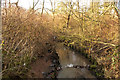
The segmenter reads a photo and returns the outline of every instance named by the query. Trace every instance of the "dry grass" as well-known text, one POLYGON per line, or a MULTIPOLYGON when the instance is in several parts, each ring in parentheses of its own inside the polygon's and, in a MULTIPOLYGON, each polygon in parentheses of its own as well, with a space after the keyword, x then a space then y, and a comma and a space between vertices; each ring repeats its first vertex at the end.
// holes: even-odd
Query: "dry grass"
MULTIPOLYGON (((88 54, 92 55, 90 49, 97 51, 93 55, 95 54, 99 55, 97 59, 96 59, 99 64, 102 60, 106 62, 102 62, 104 66, 104 70, 105 76, 110 78, 111 76, 117 78, 120 71, 119 70, 118 66, 119 62, 118 61, 119 55, 116 51, 116 49, 112 47, 112 50, 110 53, 105 51, 107 51, 107 49, 103 47, 108 46, 108 48, 111 48, 108 44, 107 46, 106 43, 111 44, 117 45, 118 43, 118 18, 114 17, 114 15, 109 15, 106 13, 101 16, 98 11, 98 7, 94 8, 94 13, 90 12, 93 10, 89 9, 87 12, 81 13, 80 12, 81 15, 77 12, 73 10, 74 14, 72 12, 71 14, 69 23, 68 28, 66 28, 67 24, 68 17, 69 11, 67 12, 66 10, 66 14, 59 14, 55 15, 54 23, 52 22, 53 20, 53 15, 52 17, 49 15, 45 15, 45 14, 41 17, 40 13, 38 13, 30 9, 29 10, 25 10, 21 8, 17 8, 13 6, 13 7, 5 9, 6 8, 2 9, 2 21, 3 29, 2 33, 3 39, 2 49, 3 57, 3 74, 4 76, 13 75, 13 74, 21 76, 26 75, 24 74, 28 69, 29 65, 32 61, 34 57, 35 59, 37 54, 41 55, 45 52, 46 48, 47 50, 46 43, 52 43, 54 32, 54 30, 61 36, 62 34, 66 37, 70 36, 70 38, 67 38, 66 41, 72 40, 70 44, 74 45, 74 43, 80 44, 82 46, 77 45, 78 48, 83 47, 87 47, 88 50, 89 48, 88 54), (87 41, 88 39, 89 45, 85 44, 86 39, 87 41), (106 44, 101 46, 101 42, 106 44), (111 57, 108 61, 106 57, 111 57), (92 41, 96 41, 93 45, 92 41), (79 18, 77 17, 75 16, 79 16, 79 18), (102 48, 102 52, 100 51, 102 48), (55 27, 54 29, 52 28, 55 27), (111 72, 110 74, 108 73, 111 72)), ((65 11, 62 12, 65 13, 65 11)))
POLYGON ((3 9, 2 10, 3 14, 2 15, 2 25, 3 30, 2 32, 3 42, 2 46, 3 60, 3 76, 5 77, 17 75, 17 76, 21 76, 25 75, 25 74, 30 66, 29 67, 29 62, 30 64, 35 57, 36 59, 36 55, 40 55, 46 52, 46 48, 47 50, 46 43, 52 43, 53 37, 52 39, 53 35, 54 32, 51 26, 52 25, 50 21, 50 15, 49 18, 45 15, 43 15, 43 17, 38 13, 31 10, 25 10, 21 8, 17 9, 19 8, 12 6, 11 8, 3 9))
MULTIPOLYGON (((90 16, 93 13, 88 10, 83 17, 82 15, 79 19, 72 15, 70 21, 69 28, 66 28, 66 31, 60 33, 68 34, 66 35, 60 34, 63 36, 59 38, 64 40, 65 37, 65 42, 69 43, 68 44, 68 46, 72 45, 78 48, 79 51, 81 47, 82 48, 86 48, 87 50, 88 55, 92 56, 98 63, 98 64, 103 65, 104 69, 103 67, 104 74, 106 78, 118 78, 120 76, 119 73, 120 72, 119 67, 119 52, 116 51, 119 50, 115 47, 109 45, 113 44, 117 46, 118 46, 119 37, 118 30, 119 32, 118 26, 119 28, 119 24, 118 17, 113 17, 118 15, 112 14, 114 15, 109 14, 109 16, 107 13, 101 16, 97 14, 94 15, 90 17, 90 16), (86 42, 87 40, 88 44, 86 42), (89 16, 89 17, 85 17, 88 16, 89 16), (81 19, 84 18, 83 20, 81 19), (96 58, 95 56, 96 54, 96 58), (91 53, 92 52, 94 53, 91 53)), ((64 17, 63 20, 66 20, 64 17)), ((66 16, 67 18, 67 15, 63 15, 66 16)), ((77 12, 76 15, 78 15, 77 12)), ((62 27, 64 27, 63 25, 62 27)), ((62 25, 62 22, 61 23, 62 25)))

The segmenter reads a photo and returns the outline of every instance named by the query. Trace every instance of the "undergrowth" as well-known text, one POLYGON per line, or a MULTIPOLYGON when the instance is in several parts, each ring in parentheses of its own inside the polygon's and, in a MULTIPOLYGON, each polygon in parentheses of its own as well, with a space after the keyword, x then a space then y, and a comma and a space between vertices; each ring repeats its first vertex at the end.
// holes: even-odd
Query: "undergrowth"
POLYGON ((40 13, 36 12, 33 10, 32 9, 26 10, 22 8, 18 8, 13 6, 9 8, 3 8, 2 11, 2 38, 3 36, 2 43, 2 52, 3 56, 2 69, 3 78, 6 77, 16 76, 23 77, 27 76, 26 73, 30 68, 29 64, 35 60, 37 55, 44 55, 46 50, 47 50, 46 43, 52 44, 52 43, 54 32, 51 26, 52 26, 50 18, 50 16, 49 15, 49 19, 47 15, 45 15, 45 14, 41 17, 40 13))
MULTIPOLYGON (((97 14, 95 18, 94 19, 92 15, 90 18, 89 9, 88 11, 83 14, 85 14, 84 16, 80 16, 80 18, 84 18, 84 20, 79 19, 74 17, 74 13, 72 16, 70 20, 69 26, 65 28, 64 29, 65 22, 64 24, 59 30, 60 35, 59 36, 59 40, 65 42, 66 45, 70 47, 75 49, 75 50, 87 53, 89 55, 97 61, 98 65, 102 65, 103 67, 103 69, 105 78, 118 78, 120 76, 119 73, 120 73, 119 64, 120 59, 119 56, 120 54, 118 49, 119 47, 119 33, 118 35, 119 27, 119 21, 118 16, 116 17, 112 17, 116 15, 109 14, 109 16, 107 13, 101 16, 97 14), (85 16, 89 16, 89 18, 87 17, 85 16)), ((64 23, 62 22, 58 23, 60 24, 64 23)), ((76 15, 78 15, 77 12, 76 15)), ((65 20, 64 17, 63 19, 65 20)))

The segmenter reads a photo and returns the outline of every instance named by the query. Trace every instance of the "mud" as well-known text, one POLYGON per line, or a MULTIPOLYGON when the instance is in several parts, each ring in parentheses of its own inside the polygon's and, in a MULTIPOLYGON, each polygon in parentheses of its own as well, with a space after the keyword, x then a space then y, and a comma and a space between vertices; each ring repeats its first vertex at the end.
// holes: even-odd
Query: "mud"
POLYGON ((34 62, 31 64, 31 68, 29 72, 28 73, 28 77, 31 78, 56 78, 57 74, 58 69, 59 71, 58 67, 60 66, 59 62, 59 58, 55 50, 53 49, 47 51, 49 52, 47 53, 43 56, 38 56, 38 59, 34 62))

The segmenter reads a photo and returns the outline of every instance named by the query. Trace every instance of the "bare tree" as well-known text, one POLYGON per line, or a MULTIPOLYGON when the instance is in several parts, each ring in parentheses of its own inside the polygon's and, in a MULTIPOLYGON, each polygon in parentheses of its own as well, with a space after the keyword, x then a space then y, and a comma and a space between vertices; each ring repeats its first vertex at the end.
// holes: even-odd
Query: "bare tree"
POLYGON ((33 1, 33 5, 32 9, 34 10, 39 1, 40 0, 37 0, 36 4, 34 0, 33 1))
POLYGON ((94 14, 94 9, 93 11, 94 5, 93 0, 92 1, 92 11, 94 14))
POLYGON ((11 4, 15 4, 18 9, 18 6, 19 0, 17 0, 17 2, 11 4))
MULTIPOLYGON (((118 10, 116 10, 118 15, 119 23, 119 28, 118 26, 119 31, 119 35, 120 33, 120 0, 119 1, 117 4, 118 10)), ((119 36, 119 43, 118 44, 120 45, 120 34, 119 36)), ((120 52, 120 47, 119 45, 118 51, 120 52)))
POLYGON ((11 1, 9 0, 9 9, 11 6, 11 1))
POLYGON ((80 11, 80 5, 79 0, 77 0, 77 4, 79 16, 80 17, 79 9, 80 11))
POLYGON ((54 4, 53 7, 54 5, 53 14, 53 22, 55 17, 55 15, 54 17, 55 11, 55 0, 54 0, 54 4))
POLYGON ((2 13, 6 15, 7 15, 7 8, 6 10, 7 6, 7 0, 5 0, 5 10, 4 8, 5 12, 6 13, 2 13))
POLYGON ((7 0, 5 0, 5 9, 7 6, 7 0))
MULTIPOLYGON (((77 18, 80 18, 80 4, 79 0, 77 0, 77 5, 78 13, 79 17, 77 18)), ((81 19, 78 19, 79 23, 79 25, 81 25, 80 20, 81 19)), ((79 35, 80 33, 80 27, 81 27, 83 26, 79 26, 79 35)))
POLYGON ((45 0, 43 0, 42 8, 41 17, 43 14, 44 8, 45 0))
POLYGON ((54 18, 55 11, 55 0, 53 0, 53 3, 52 0, 50 0, 51 5, 52 9, 53 19, 53 23, 54 21, 55 16, 54 18))
POLYGON ((71 15, 72 9, 73 9, 72 6, 72 0, 69 2, 70 6, 70 10, 68 15, 67 24, 67 28, 68 28, 71 15))

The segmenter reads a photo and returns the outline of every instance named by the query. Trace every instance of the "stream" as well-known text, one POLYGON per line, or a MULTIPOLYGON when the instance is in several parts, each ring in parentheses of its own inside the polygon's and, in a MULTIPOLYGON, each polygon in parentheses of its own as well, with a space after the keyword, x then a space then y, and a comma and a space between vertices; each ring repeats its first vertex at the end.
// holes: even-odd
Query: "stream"
POLYGON ((82 66, 91 65, 91 63, 83 56, 79 53, 74 51, 69 48, 65 46, 61 43, 58 43, 56 46, 56 50, 58 54, 59 58, 59 61, 62 67, 62 70, 59 71, 58 74, 57 78, 83 78, 81 79, 94 78, 95 80, 96 77, 86 68, 74 68, 73 65, 78 65, 82 66))

